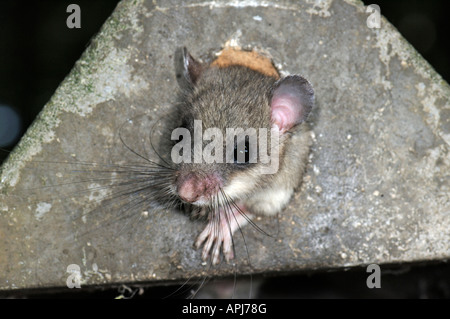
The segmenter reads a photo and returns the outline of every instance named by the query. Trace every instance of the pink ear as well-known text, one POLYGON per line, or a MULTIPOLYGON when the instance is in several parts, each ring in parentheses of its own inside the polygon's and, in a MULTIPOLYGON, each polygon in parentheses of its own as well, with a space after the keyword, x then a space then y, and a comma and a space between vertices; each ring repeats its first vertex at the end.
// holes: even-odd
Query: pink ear
POLYGON ((294 126, 301 123, 306 120, 314 104, 314 92, 309 82, 299 75, 291 75, 293 76, 288 76, 276 82, 272 91, 271 108, 271 112, 272 122, 277 125, 281 133, 286 132, 294 126))

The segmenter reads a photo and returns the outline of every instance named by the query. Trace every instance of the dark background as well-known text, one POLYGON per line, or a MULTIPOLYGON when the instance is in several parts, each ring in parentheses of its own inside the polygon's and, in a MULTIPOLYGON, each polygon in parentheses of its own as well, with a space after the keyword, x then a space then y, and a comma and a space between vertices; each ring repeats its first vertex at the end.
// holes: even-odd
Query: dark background
MULTIPOLYGON (((62 0, 34 1, 0 0, 0 148, 8 150, 12 149, 75 63, 117 4, 118 0, 62 0), (66 24, 66 7, 73 2, 81 7, 81 29, 67 29, 66 24)), ((421 263, 412 265, 399 265, 382 269, 382 288, 369 290, 364 284, 368 275, 364 269, 292 275, 286 277, 264 278, 254 277, 255 283, 261 284, 252 295, 256 297, 308 297, 363 298, 369 297, 401 298, 450 298, 450 267, 444 263, 427 264, 421 263)), ((450 50, 448 46, 450 26, 450 2, 434 0, 429 1, 393 0, 364 1, 366 5, 375 3, 380 6, 381 12, 442 76, 446 81, 450 81, 450 50)), ((38 291, 16 292, 9 297, 115 297, 121 294, 116 287, 111 289, 54 292, 50 291, 38 291)), ((135 297, 163 297, 173 292, 174 287, 145 288, 142 295, 136 294, 135 297)), ((205 289, 205 294, 215 295, 214 287, 221 287, 220 283, 205 289)), ((8 152, 0 152, 0 163, 6 156, 8 152)))

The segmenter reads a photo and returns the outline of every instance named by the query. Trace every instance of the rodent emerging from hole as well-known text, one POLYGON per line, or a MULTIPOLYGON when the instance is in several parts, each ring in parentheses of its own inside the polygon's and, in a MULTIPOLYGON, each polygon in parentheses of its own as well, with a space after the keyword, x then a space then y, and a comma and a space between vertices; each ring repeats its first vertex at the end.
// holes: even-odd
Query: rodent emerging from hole
MULTIPOLYGON (((249 222, 256 215, 274 215, 282 211, 290 200, 296 188, 300 185, 305 168, 311 143, 310 129, 306 121, 314 105, 314 92, 310 83, 300 75, 291 75, 281 78, 270 60, 252 51, 247 52, 233 49, 224 49, 218 59, 209 64, 202 63, 193 58, 185 48, 179 48, 175 55, 175 65, 178 83, 182 89, 176 111, 178 122, 177 126, 194 137, 198 128, 204 134, 209 128, 214 128, 226 136, 226 130, 241 128, 245 131, 251 128, 258 130, 264 129, 272 136, 278 136, 276 142, 270 140, 268 153, 272 156, 271 160, 277 159, 278 165, 275 172, 267 173, 268 163, 261 162, 258 156, 252 157, 248 154, 251 149, 259 154, 264 151, 259 143, 254 149, 250 144, 254 142, 247 136, 239 142, 239 138, 233 139, 234 147, 227 149, 225 138, 215 145, 222 149, 223 161, 207 162, 204 158, 199 161, 185 161, 170 164, 173 173, 167 190, 171 197, 181 202, 192 213, 208 217, 208 223, 195 241, 195 247, 199 248, 203 246, 202 259, 206 260, 210 257, 213 264, 219 264, 222 252, 226 261, 235 258, 232 237, 235 231, 249 222), (277 145, 276 153, 272 147, 277 145)), ((188 155, 183 148, 185 158, 195 158, 193 138, 189 141, 184 140, 190 148, 188 155)), ((172 138, 172 146, 179 145, 185 137, 175 134, 172 138)), ((208 141, 201 141, 200 145, 204 150, 213 138, 208 141)))

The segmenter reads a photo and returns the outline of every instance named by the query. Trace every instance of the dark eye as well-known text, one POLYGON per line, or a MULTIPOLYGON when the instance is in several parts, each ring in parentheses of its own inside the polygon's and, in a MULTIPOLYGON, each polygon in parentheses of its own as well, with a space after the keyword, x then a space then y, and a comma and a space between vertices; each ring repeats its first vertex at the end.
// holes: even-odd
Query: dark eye
POLYGON ((249 144, 248 140, 246 140, 244 145, 243 145, 240 147, 239 148, 237 143, 235 143, 234 152, 234 163, 237 164, 245 164, 249 163, 250 156, 249 151, 249 144), (238 154, 243 154, 243 156, 241 155, 238 154))

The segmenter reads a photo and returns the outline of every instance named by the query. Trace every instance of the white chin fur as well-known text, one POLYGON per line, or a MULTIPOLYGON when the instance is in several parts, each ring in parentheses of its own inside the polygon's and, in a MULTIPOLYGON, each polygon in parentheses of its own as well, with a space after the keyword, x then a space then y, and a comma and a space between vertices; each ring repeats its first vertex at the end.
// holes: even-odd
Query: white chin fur
POLYGON ((224 192, 228 197, 236 200, 237 199, 244 198, 246 193, 247 194, 252 191, 253 187, 254 189, 254 184, 251 179, 247 176, 243 174, 243 176, 238 175, 231 180, 228 185, 223 188, 224 192))
POLYGON ((210 200, 202 198, 200 198, 200 199, 190 204, 192 204, 198 206, 206 206, 210 205, 210 200))

